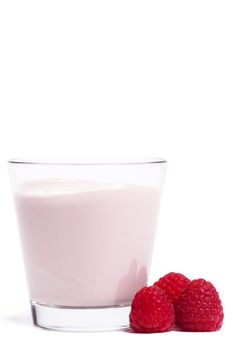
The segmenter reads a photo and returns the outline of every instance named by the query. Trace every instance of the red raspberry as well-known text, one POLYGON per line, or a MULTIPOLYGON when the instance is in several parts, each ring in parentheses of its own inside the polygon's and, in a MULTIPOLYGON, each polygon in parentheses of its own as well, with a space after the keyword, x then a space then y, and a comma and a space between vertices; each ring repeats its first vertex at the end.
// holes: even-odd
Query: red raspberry
POLYGON ((173 304, 175 304, 180 296, 186 285, 190 280, 182 274, 180 273, 171 272, 160 278, 156 283, 155 281, 154 286, 156 286, 164 290, 169 298, 173 304))
POLYGON ((212 283, 208 282, 203 279, 194 280, 187 284, 181 296, 175 306, 176 312, 176 322, 183 330, 188 331, 197 331, 201 332, 208 331, 215 331, 220 329, 222 325, 224 316, 221 301, 219 297, 218 293, 212 283))
POLYGON ((153 287, 145 287, 138 291, 135 295, 132 303, 130 315, 130 326, 135 332, 142 333, 163 332, 169 330, 173 326, 175 317, 174 314, 174 308, 172 304, 168 299, 164 291, 156 287, 152 286, 153 287))

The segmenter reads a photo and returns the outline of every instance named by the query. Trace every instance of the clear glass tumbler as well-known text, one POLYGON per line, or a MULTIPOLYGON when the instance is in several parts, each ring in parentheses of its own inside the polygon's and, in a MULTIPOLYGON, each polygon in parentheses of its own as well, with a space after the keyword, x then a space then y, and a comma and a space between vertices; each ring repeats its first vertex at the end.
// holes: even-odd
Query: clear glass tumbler
POLYGON ((162 159, 151 159, 97 162, 60 161, 20 159, 8 162, 17 215, 34 324, 44 328, 69 331, 97 331, 123 329, 129 326, 128 318, 132 299, 135 292, 146 285, 152 257, 154 240, 166 165, 166 161, 162 159))

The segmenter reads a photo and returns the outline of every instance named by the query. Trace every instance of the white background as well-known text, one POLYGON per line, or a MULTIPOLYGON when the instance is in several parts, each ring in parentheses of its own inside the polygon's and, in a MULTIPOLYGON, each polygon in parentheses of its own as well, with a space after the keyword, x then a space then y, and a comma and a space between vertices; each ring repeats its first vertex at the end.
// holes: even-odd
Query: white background
POLYGON ((232 281, 233 187, 233 131, 232 127, 233 109, 233 2, 224 0, 169 1, 129 0, 74 0, 0 0, 0 256, 0 349, 14 349, 18 347, 28 349, 57 348, 81 349, 158 348, 196 349, 207 347, 211 349, 230 349, 232 341, 230 334, 233 324, 232 281), (169 271, 181 272, 192 278, 204 277, 215 284, 223 301, 226 321, 221 331, 214 333, 192 333, 172 332, 161 334, 140 335, 122 332, 82 334, 45 331, 32 326, 16 222, 9 184, 6 159, 21 156, 60 157, 88 157, 106 156, 117 157, 158 156, 168 159, 168 166, 151 276, 151 282, 169 271))

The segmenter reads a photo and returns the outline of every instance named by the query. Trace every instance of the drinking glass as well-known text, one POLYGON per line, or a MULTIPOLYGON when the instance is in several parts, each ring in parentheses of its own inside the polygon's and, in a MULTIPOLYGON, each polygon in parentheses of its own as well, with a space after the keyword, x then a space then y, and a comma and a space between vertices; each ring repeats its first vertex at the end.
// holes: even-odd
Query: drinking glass
POLYGON ((34 324, 43 328, 68 331, 98 331, 122 329, 129 327, 129 315, 132 298, 137 291, 146 285, 150 268, 157 222, 166 166, 166 161, 162 159, 116 160, 99 161, 12 159, 8 163, 20 235, 30 301, 34 324))

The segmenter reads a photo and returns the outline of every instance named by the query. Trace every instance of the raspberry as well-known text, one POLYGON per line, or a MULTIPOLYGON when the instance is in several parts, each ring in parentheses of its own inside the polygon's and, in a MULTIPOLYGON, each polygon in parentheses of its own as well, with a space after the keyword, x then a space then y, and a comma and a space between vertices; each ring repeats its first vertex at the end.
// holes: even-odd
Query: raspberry
POLYGON ((184 290, 175 306, 176 316, 176 322, 183 330, 188 331, 197 331, 201 332, 208 331, 215 331, 220 329, 222 325, 224 316, 221 301, 219 297, 218 293, 212 283, 208 282, 203 279, 194 280, 187 284, 184 290))
POLYGON ((175 304, 180 296, 186 285, 190 280, 182 274, 180 273, 171 272, 160 278, 157 282, 154 283, 154 286, 156 286, 164 290, 169 298, 173 304, 175 304))
POLYGON ((168 299, 164 291, 156 287, 152 286, 153 287, 145 287, 138 291, 135 295, 132 303, 130 315, 130 326, 135 332, 142 333, 163 332, 169 330, 173 326, 175 317, 174 312, 174 308, 172 304, 168 299))

